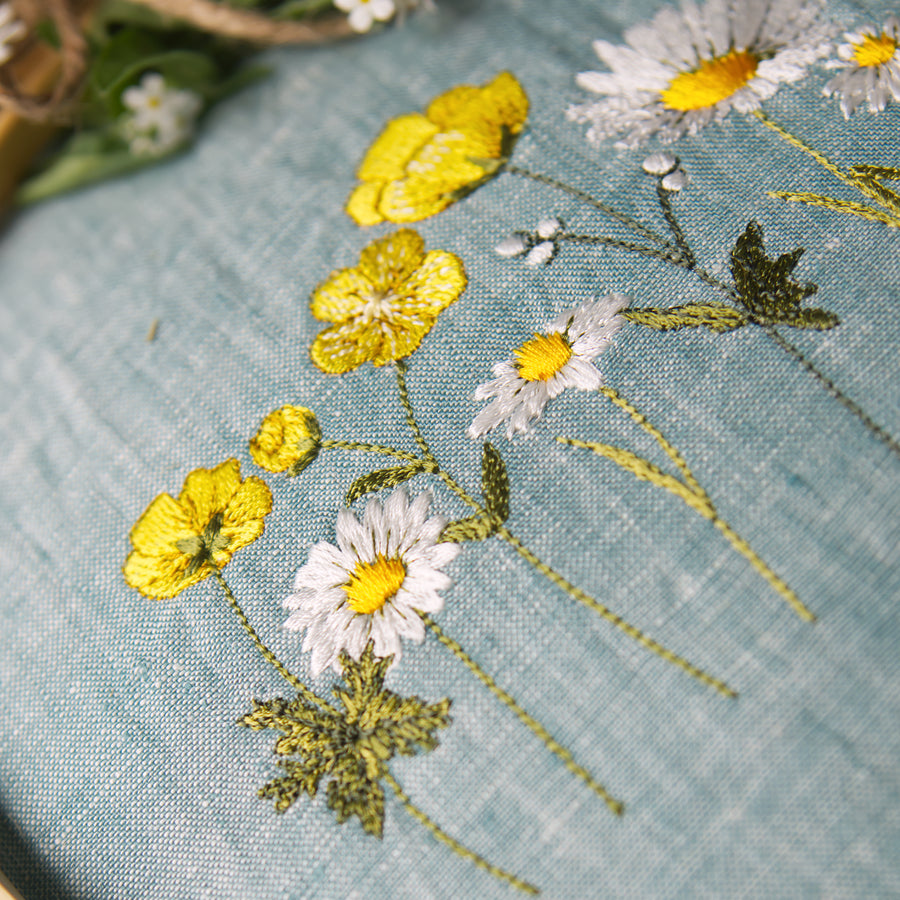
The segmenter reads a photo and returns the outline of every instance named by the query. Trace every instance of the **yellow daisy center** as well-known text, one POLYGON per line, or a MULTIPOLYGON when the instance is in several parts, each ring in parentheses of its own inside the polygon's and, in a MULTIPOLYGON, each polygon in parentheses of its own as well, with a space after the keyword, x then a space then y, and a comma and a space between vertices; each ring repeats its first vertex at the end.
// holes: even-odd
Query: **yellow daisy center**
POLYGON ((686 112, 710 107, 731 96, 744 86, 755 75, 760 59, 751 52, 732 50, 727 54, 703 61, 695 71, 678 74, 661 94, 664 105, 669 109, 686 112))
POLYGON ((350 607, 357 613, 365 615, 371 614, 382 608, 397 592, 405 579, 406 570, 402 561, 395 557, 387 558, 379 553, 373 563, 359 561, 350 576, 349 580, 344 586, 350 607))
POLYGON ((529 382, 546 381, 555 375, 568 363, 572 355, 571 347, 562 334, 555 332, 548 335, 537 334, 513 352, 521 379, 529 382))
POLYGON ((891 59, 897 49, 897 40, 884 33, 877 36, 865 34, 861 43, 853 45, 854 57, 859 67, 873 67, 882 65, 891 59))

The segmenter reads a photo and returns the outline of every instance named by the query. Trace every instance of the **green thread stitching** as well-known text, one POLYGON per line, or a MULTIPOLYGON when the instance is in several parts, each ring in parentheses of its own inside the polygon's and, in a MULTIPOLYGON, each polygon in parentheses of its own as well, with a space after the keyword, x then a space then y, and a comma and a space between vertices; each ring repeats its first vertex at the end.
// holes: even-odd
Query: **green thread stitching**
POLYGON ((867 165, 853 166, 845 172, 833 163, 823 154, 808 145, 760 111, 755 111, 756 118, 793 146, 807 154, 843 183, 853 188, 883 208, 881 210, 859 203, 813 194, 808 192, 774 191, 767 192, 771 197, 828 209, 835 212, 851 214, 870 221, 876 221, 891 227, 900 227, 900 196, 882 184, 882 180, 900 180, 900 168, 867 165))
POLYGON ((482 857, 464 846, 447 834, 425 813, 411 802, 408 796, 390 772, 385 771, 382 779, 393 789, 399 801, 410 815, 430 832, 434 838, 448 846, 460 856, 499 879, 524 892, 535 896, 541 892, 535 886, 488 862, 482 857))
POLYGON ((327 710, 335 710, 329 704, 308 688, 305 684, 292 674, 260 638, 248 619, 219 568, 214 568, 213 573, 229 604, 259 653, 297 692, 307 703, 320 706, 327 710))
POLYGON ((675 330, 686 328, 705 327, 710 330, 721 333, 745 326, 749 321, 746 315, 734 307, 719 303, 691 304, 667 308, 636 308, 623 310, 620 314, 625 318, 637 324, 660 331, 675 330))
POLYGON ((512 711, 520 721, 540 739, 548 749, 562 760, 566 768, 580 779, 605 802, 609 809, 616 815, 622 815, 624 811, 624 804, 617 800, 585 769, 576 762, 572 753, 557 741, 552 736, 542 724, 523 709, 509 693, 498 685, 494 679, 464 650, 458 642, 448 636, 438 624, 427 614, 419 613, 422 620, 440 642, 452 652, 489 690, 492 694, 512 711))
MULTIPOLYGON (((589 608, 648 650, 727 697, 736 698, 738 693, 722 681, 710 675, 650 637, 570 582, 539 558, 511 533, 503 524, 495 532, 496 536, 510 544, 522 558, 564 592, 589 608)), ((434 472, 461 501, 474 510, 478 516, 487 517, 489 512, 469 494, 442 468, 431 452, 418 424, 410 401, 405 379, 406 363, 396 366, 399 395, 405 410, 408 424, 427 461, 434 465, 434 472)))
POLYGON ((733 528, 721 518, 709 496, 697 481, 681 454, 637 408, 611 388, 603 387, 599 391, 627 414, 646 432, 654 438, 682 475, 683 481, 663 472, 659 467, 629 451, 611 445, 561 437, 556 438, 561 443, 589 450, 612 461, 641 480, 647 480, 676 496, 718 528, 736 551, 746 558, 751 565, 789 606, 805 621, 814 622, 816 618, 781 577, 777 575, 733 528))

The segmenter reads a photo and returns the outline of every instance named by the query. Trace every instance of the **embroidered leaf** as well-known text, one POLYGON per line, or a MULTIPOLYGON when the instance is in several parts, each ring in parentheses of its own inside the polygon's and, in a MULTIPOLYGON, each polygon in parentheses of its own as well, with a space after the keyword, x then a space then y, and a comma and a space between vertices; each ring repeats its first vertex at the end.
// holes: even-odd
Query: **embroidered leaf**
POLYGON ((254 700, 253 709, 237 723, 257 731, 270 728, 281 732, 273 750, 278 756, 289 757, 278 762, 285 774, 266 784, 259 792, 260 797, 274 800, 277 812, 284 812, 303 794, 315 795, 323 778, 327 778, 327 805, 335 811, 340 824, 356 815, 367 834, 382 836, 385 797, 379 780, 387 773, 386 764, 395 754, 408 755, 431 751, 439 744, 433 732, 450 724, 449 698, 429 705, 416 696, 402 697, 384 688, 384 678, 392 658, 376 658, 371 640, 358 662, 344 652, 341 657, 346 687, 333 690, 343 709, 314 707, 300 695, 290 701, 280 698, 265 702, 254 700))
POLYGON ((716 332, 726 332, 743 326, 748 323, 746 315, 736 308, 720 303, 713 302, 706 304, 692 304, 667 308, 652 308, 626 309, 621 314, 634 323, 662 331, 686 328, 705 327, 716 332))
POLYGON ((818 286, 812 282, 800 283, 791 277, 805 248, 798 248, 775 259, 768 257, 763 246, 763 232, 758 223, 751 221, 731 252, 732 270, 736 288, 753 321, 763 325, 782 323, 799 327, 833 327, 839 319, 823 310, 816 310, 812 320, 823 323, 817 326, 809 325, 811 310, 803 311, 800 307, 801 302, 817 292, 818 286), (823 324, 833 318, 832 325, 823 324))
POLYGON ((589 450, 612 461, 641 480, 646 480, 678 497, 704 517, 710 519, 716 516, 716 511, 712 503, 703 491, 693 488, 676 477, 667 473, 651 462, 625 449, 604 443, 583 441, 560 437, 556 439, 563 443, 589 450))
POLYGON ((509 481, 505 465, 497 450, 490 443, 486 442, 483 447, 482 462, 482 488, 487 511, 498 527, 504 523, 509 515, 509 481))
POLYGON ((388 468, 375 471, 356 479, 351 485, 345 498, 345 502, 347 506, 351 505, 355 500, 366 494, 401 485, 424 470, 420 463, 413 463, 408 465, 388 468))
POLYGON ((491 517, 482 515, 475 515, 449 523, 444 529, 439 541, 458 543, 484 540, 492 535, 497 530, 497 525, 491 517))

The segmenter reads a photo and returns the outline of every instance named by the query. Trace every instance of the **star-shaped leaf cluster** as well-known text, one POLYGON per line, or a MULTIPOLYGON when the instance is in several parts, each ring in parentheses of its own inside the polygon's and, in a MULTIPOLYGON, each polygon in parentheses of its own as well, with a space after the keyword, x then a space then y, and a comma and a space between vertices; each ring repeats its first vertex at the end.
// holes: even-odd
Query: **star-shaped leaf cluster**
POLYGON ((819 287, 812 282, 800 283, 791 277, 805 248, 798 248, 775 259, 767 256, 763 243, 763 232, 758 223, 751 221, 733 248, 731 255, 731 267, 736 289, 752 320, 761 325, 787 324, 794 327, 827 330, 838 324, 839 320, 837 316, 821 308, 801 308, 802 301, 815 294, 819 287))
POLYGON ((256 731, 271 728, 281 732, 273 751, 284 758, 278 764, 286 773, 263 786, 258 795, 274 800, 276 811, 283 812, 304 793, 314 797, 323 778, 328 778, 327 802, 341 824, 356 815, 367 833, 381 838, 384 814, 384 792, 380 782, 393 755, 413 755, 420 750, 427 752, 439 746, 433 732, 450 724, 449 698, 429 705, 416 696, 402 697, 383 687, 391 658, 375 658, 371 641, 358 662, 344 652, 341 657, 345 686, 333 689, 342 709, 323 703, 321 709, 311 705, 300 696, 290 701, 280 698, 269 701, 254 700, 253 710, 237 722, 256 731))

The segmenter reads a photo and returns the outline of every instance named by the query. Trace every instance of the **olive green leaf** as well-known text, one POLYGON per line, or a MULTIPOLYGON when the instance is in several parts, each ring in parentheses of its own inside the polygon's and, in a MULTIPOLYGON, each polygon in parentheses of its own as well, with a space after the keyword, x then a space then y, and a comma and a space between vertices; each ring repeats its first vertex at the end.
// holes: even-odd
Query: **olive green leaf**
POLYGON ((732 270, 736 289, 753 322, 762 325, 786 324, 794 327, 827 330, 840 323, 837 316, 822 309, 801 309, 802 301, 815 294, 819 287, 812 282, 800 283, 791 277, 805 249, 800 247, 773 260, 766 254, 763 244, 763 232, 758 223, 751 221, 743 234, 739 237, 731 254, 732 270))
POLYGON ((345 503, 348 507, 357 499, 366 494, 401 485, 423 471, 425 467, 420 461, 403 466, 393 467, 377 470, 356 479, 351 485, 345 497, 345 503))
POLYGON ((450 724, 448 712, 451 701, 447 698, 429 705, 416 696, 402 697, 384 688, 384 678, 392 659, 375 657, 371 640, 358 662, 343 651, 341 658, 345 686, 333 690, 343 709, 313 707, 300 696, 290 701, 280 698, 269 701, 254 700, 251 712, 238 720, 238 724, 257 731, 271 728, 282 733, 273 747, 276 755, 286 757, 277 763, 285 773, 260 789, 259 797, 274 800, 277 812, 284 812, 304 793, 314 797, 322 780, 329 778, 326 790, 327 802, 341 824, 356 815, 366 832, 380 838, 383 830, 384 792, 380 782, 387 772, 387 762, 396 754, 409 756, 433 750, 439 744, 433 732, 450 724))
POLYGON ((482 455, 482 490, 486 507, 475 515, 449 523, 443 530, 440 541, 447 542, 481 541, 493 535, 505 522, 509 515, 509 481, 505 465, 497 450, 489 443, 484 443, 482 455))
POLYGON ((732 306, 716 302, 703 304, 691 304, 667 308, 646 307, 622 310, 622 315, 632 322, 661 331, 676 330, 687 328, 705 327, 716 332, 726 332, 746 325, 749 321, 744 313, 732 306))

